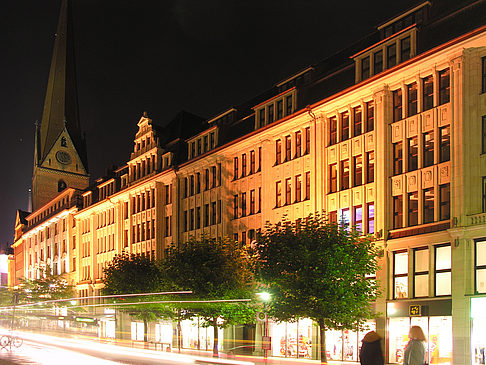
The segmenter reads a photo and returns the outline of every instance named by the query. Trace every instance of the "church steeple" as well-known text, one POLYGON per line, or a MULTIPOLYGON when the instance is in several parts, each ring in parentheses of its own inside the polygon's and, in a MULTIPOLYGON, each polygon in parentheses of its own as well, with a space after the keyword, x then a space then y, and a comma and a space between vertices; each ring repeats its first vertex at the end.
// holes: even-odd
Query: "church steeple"
POLYGON ((73 40, 71 7, 68 0, 62 0, 48 82, 42 118, 40 127, 36 126, 33 183, 33 210, 37 209, 51 199, 66 187, 85 188, 89 183, 87 164, 86 143, 80 129, 75 71, 74 46, 73 40))

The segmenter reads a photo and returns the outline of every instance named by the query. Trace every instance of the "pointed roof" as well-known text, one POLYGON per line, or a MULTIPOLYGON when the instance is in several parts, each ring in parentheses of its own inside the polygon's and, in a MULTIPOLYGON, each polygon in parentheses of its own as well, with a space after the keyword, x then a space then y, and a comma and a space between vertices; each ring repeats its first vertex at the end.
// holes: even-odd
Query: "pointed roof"
POLYGON ((58 138, 61 132, 66 128, 71 137, 78 152, 85 166, 87 162, 85 148, 85 142, 80 130, 75 72, 74 51, 73 33, 72 30, 71 7, 67 0, 62 0, 58 25, 51 64, 38 142, 39 146, 38 162, 42 163, 58 138))

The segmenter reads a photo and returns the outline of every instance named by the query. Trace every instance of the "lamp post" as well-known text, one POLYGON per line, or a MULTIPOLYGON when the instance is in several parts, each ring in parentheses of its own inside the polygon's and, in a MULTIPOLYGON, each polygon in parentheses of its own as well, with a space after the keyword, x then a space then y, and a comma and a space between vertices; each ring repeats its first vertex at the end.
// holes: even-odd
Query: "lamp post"
MULTIPOLYGON (((267 363, 268 354, 268 350, 269 350, 271 346, 271 342, 270 338, 268 334, 269 327, 268 322, 268 313, 265 313, 265 319, 264 332, 263 343, 262 343, 264 351, 264 362, 267 363)), ((271 294, 267 292, 259 292, 261 293, 257 293, 262 301, 263 301, 264 312, 266 312, 266 305, 270 299, 271 298, 271 294)))

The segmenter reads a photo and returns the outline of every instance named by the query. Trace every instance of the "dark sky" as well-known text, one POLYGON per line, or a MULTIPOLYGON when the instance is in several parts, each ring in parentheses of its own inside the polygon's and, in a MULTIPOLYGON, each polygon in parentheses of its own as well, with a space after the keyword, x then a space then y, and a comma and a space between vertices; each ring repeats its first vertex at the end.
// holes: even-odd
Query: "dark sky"
MULTIPOLYGON (((79 103, 82 129, 87 133, 89 167, 92 179, 103 175, 108 165, 121 165, 127 161, 132 145, 137 123, 143 111, 147 111, 155 123, 163 125, 182 109, 206 117, 210 117, 267 89, 284 78, 331 55, 345 46, 371 32, 373 28, 399 12, 417 4, 412 0, 374 1, 283 0, 73 0, 79 103)), ((26 210, 32 175, 34 122, 41 119, 43 104, 59 10, 60 0, 0 0, 0 109, 1 137, 0 150, 2 173, 0 195, 0 243, 12 242, 16 209, 26 210)))

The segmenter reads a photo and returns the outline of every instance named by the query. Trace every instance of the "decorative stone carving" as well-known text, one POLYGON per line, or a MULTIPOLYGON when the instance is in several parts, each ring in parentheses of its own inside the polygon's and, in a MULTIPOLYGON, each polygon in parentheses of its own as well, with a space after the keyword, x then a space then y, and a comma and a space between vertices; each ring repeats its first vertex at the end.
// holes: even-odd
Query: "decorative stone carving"
POLYGON ((427 132, 433 130, 434 126, 435 122, 434 124, 435 109, 432 109, 422 113, 422 132, 427 132))
POLYGON ((451 166, 450 161, 439 165, 438 168, 439 172, 438 177, 439 181, 439 185, 450 183, 450 172, 451 166))
POLYGON ((353 191, 353 204, 354 206, 363 204, 362 203, 362 195, 361 188, 357 188, 359 189, 353 191))
POLYGON ((434 166, 427 168, 422 170, 422 188, 429 188, 434 187, 434 166))
POLYGON ((336 147, 334 146, 329 148, 328 149, 328 157, 329 163, 335 163, 336 161, 336 147))
POLYGON ((334 196, 329 197, 328 202, 328 210, 331 211, 337 210, 337 202, 336 195, 332 195, 334 196))
POLYGON ((348 141, 346 142, 341 144, 341 159, 348 159, 349 157, 349 145, 348 141))
POLYGON ((452 115, 451 110, 450 103, 446 103, 448 104, 443 105, 438 108, 438 125, 442 127, 443 126, 447 126, 445 125, 451 124, 452 115))
POLYGON ((403 134, 402 121, 398 121, 400 122, 393 123, 391 127, 392 129, 392 143, 395 143, 402 140, 403 138, 403 134))
POLYGON ((407 182, 406 191, 409 192, 413 192, 418 190, 418 172, 417 171, 407 174, 407 182))
POLYGON ((366 143, 365 147, 366 151, 371 151, 375 149, 374 142, 374 132, 371 132, 367 134, 365 138, 366 143))
POLYGON ((362 136, 358 136, 352 140, 352 152, 353 156, 358 155, 362 153, 362 136))
POLYGON ((407 121, 407 138, 415 136, 418 134, 419 127, 418 129, 418 120, 417 116, 416 116, 409 118, 407 121))
POLYGON ((351 206, 350 205, 349 191, 344 191, 346 192, 342 192, 340 196, 340 207, 342 208, 347 207, 351 206))
POLYGON ((401 176, 395 176, 397 177, 392 177, 392 195, 394 196, 401 195, 403 192, 403 185, 402 180, 403 182, 403 177, 401 176))
POLYGON ((366 202, 374 202, 375 200, 375 191, 374 186, 369 186, 368 184, 368 187, 366 189, 366 202))

